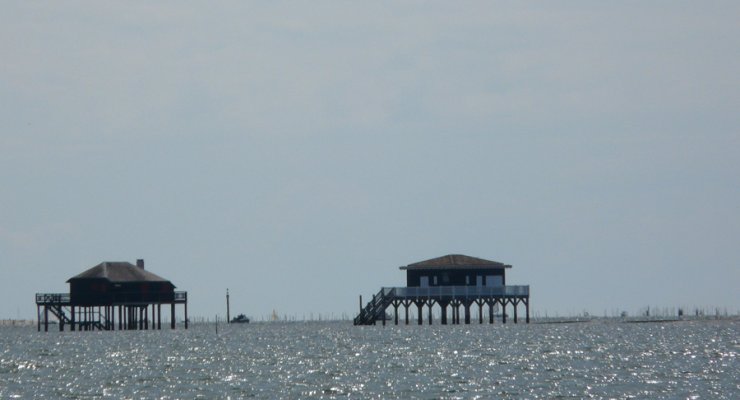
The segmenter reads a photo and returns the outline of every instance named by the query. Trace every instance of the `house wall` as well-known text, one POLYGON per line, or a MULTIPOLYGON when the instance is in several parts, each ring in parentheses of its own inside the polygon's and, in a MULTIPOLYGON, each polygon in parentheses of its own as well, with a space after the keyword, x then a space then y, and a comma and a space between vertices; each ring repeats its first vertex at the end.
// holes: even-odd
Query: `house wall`
POLYGON ((505 286, 505 270, 500 268, 492 269, 473 269, 456 268, 452 269, 431 269, 427 270, 421 269, 407 270, 407 287, 417 287, 421 286, 422 277, 428 277, 429 286, 476 286, 478 283, 478 276, 482 277, 482 285, 487 286, 491 284, 488 277, 493 276, 495 280, 500 280, 501 284, 505 286))
POLYGON ((80 279, 70 281, 70 299, 72 304, 77 305, 107 305, 123 303, 166 303, 174 301, 174 285, 169 282, 130 282, 112 283, 106 279, 80 279))

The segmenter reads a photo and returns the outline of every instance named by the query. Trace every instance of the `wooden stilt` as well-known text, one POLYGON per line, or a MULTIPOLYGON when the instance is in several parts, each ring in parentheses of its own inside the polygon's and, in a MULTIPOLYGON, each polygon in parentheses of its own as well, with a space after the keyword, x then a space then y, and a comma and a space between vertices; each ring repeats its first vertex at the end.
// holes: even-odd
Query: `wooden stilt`
POLYGON ((62 332, 64 329, 64 324, 63 311, 61 306, 57 307, 58 306, 54 306, 57 311, 56 315, 58 315, 58 327, 60 332, 62 332))
POLYGON ((461 303, 459 300, 455 299, 450 303, 452 307, 452 324, 457 325, 461 324, 460 323, 460 307, 461 303))

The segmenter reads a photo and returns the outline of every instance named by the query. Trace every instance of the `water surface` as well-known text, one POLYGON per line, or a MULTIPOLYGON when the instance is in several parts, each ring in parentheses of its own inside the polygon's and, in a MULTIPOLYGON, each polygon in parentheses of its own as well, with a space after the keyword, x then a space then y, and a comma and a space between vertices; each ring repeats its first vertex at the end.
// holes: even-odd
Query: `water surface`
POLYGON ((513 324, 441 326, 381 326, 355 327, 347 322, 220 324, 217 335, 213 324, 196 324, 188 330, 38 333, 34 327, 0 327, 0 398, 63 398, 70 399, 125 398, 137 399, 224 398, 356 398, 485 399, 494 398, 569 399, 591 398, 740 399, 739 321, 724 320, 663 323, 627 324, 614 321, 573 324, 513 324))

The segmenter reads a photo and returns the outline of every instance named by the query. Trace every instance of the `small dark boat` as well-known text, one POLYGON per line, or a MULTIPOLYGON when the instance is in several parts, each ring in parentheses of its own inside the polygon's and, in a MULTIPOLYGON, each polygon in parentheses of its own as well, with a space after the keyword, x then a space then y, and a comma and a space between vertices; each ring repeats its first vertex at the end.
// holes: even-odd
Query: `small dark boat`
POLYGON ((243 314, 239 314, 231 320, 231 323, 249 323, 250 321, 250 319, 243 314))

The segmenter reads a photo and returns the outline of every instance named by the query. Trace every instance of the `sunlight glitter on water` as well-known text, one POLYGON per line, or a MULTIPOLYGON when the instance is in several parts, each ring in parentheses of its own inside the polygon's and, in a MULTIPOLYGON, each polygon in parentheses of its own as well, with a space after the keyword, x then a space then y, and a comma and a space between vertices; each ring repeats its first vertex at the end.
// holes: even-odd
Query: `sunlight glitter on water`
POLYGON ((216 336, 212 325, 195 325, 191 330, 127 332, 58 332, 40 333, 24 328, 2 328, 0 340, 0 398, 266 398, 564 398, 739 398, 738 321, 706 321, 669 324, 622 324, 614 322, 565 325, 508 325, 355 327, 345 322, 261 324, 222 326, 216 336))

